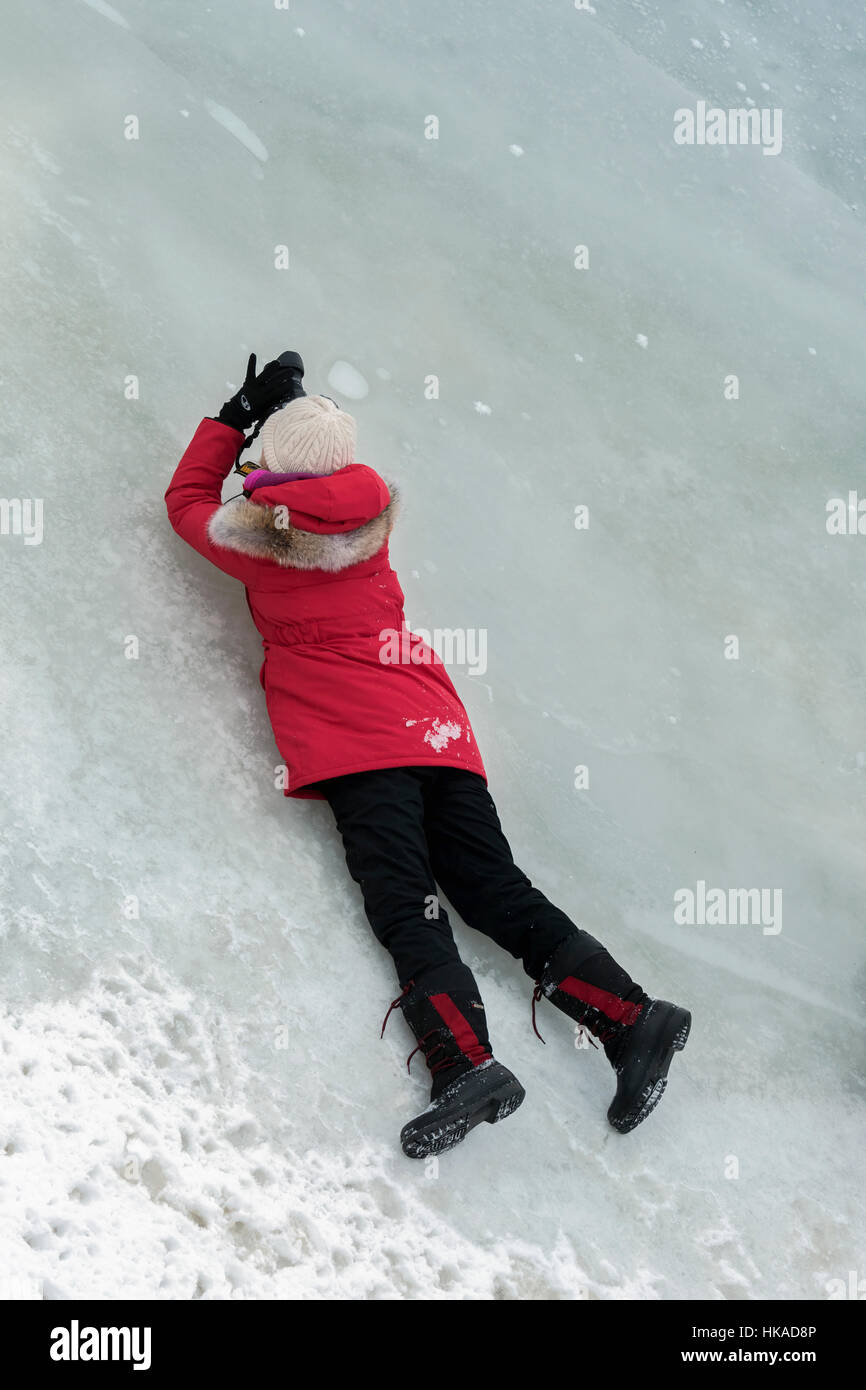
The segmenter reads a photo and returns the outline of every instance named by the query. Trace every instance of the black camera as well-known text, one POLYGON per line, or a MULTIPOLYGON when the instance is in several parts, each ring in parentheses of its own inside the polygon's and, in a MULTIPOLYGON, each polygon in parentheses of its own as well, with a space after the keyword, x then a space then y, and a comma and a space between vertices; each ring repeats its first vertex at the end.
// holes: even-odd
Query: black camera
POLYGON ((304 365, 299 353, 292 351, 285 351, 275 359, 281 368, 287 369, 285 392, 269 411, 267 415, 260 418, 252 434, 242 443, 235 460, 235 471, 243 477, 258 467, 257 463, 251 460, 241 464, 240 456, 255 439, 266 419, 276 411, 298 398, 307 396, 303 387, 304 365))
POLYGON ((289 368, 291 375, 291 386, 285 398, 275 409, 279 409, 283 405, 288 403, 292 400, 307 395, 302 384, 304 373, 304 364, 299 353, 292 351, 286 351, 278 356, 276 360, 281 367, 289 368))

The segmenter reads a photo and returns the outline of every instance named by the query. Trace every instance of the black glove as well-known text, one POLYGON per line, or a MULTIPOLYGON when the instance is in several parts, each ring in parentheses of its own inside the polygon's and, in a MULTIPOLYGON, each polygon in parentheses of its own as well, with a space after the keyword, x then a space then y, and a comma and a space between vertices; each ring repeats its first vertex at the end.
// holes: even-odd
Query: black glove
POLYGON ((244 431, 265 418, 281 405, 296 397, 297 371, 275 360, 270 362, 256 375, 256 354, 252 353, 249 359, 246 375, 241 389, 223 405, 216 419, 239 431, 244 431))

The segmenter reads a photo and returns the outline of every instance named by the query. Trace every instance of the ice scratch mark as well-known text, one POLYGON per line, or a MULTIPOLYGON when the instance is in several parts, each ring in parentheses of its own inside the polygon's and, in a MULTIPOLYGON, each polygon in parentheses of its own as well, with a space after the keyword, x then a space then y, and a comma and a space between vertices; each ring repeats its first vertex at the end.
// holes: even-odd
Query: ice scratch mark
POLYGON ((115 9, 104 0, 83 0, 83 3, 102 16, 121 27, 128 29, 130 28, 128 21, 115 9))
POLYGON ((258 159, 263 162, 269 158, 266 147, 250 128, 228 108, 206 99, 204 105, 209 115, 258 159))

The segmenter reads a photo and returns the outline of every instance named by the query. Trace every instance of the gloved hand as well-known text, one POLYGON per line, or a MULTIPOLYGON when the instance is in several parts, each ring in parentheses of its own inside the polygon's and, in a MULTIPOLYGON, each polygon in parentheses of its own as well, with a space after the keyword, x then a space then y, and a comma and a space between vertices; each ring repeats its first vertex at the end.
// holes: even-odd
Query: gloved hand
POLYGON ((294 398, 297 373, 275 360, 270 362, 256 375, 256 354, 252 353, 249 358, 246 375, 241 389, 223 405, 216 419, 240 431, 244 431, 266 417, 282 404, 294 398))

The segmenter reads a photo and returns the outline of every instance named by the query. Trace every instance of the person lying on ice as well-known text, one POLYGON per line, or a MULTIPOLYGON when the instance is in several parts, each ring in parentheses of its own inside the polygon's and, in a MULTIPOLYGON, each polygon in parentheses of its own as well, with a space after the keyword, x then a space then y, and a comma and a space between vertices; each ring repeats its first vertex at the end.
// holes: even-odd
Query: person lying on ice
POLYGON ((467 924, 485 934, 521 962, 534 985, 533 1006, 543 997, 598 1039, 616 1074, 616 1091, 607 1116, 616 1130, 628 1133, 650 1113, 662 1095, 673 1054, 684 1047, 692 1018, 684 1008, 648 996, 598 941, 555 907, 516 865, 499 822, 469 718, 441 661, 431 650, 420 663, 382 660, 383 636, 405 630, 404 595, 389 561, 388 540, 397 512, 397 493, 371 468, 355 459, 356 422, 330 399, 303 393, 300 357, 293 369, 272 361, 257 376, 253 354, 242 389, 197 428, 165 495, 171 526, 200 554, 245 585, 251 615, 264 641, 260 678, 277 745, 288 771, 287 795, 328 800, 343 840, 349 872, 360 886, 371 929, 393 957, 401 993, 388 1009, 400 1008, 432 1073, 431 1104, 401 1130, 403 1152, 418 1159, 454 1147, 480 1121, 497 1122, 520 1106, 525 1092, 514 1074, 494 1058, 479 989, 469 968, 461 961, 445 908, 432 915, 438 885, 467 924), (221 486, 246 443, 244 430, 262 428, 259 467, 244 477, 243 494, 221 505, 221 486))

